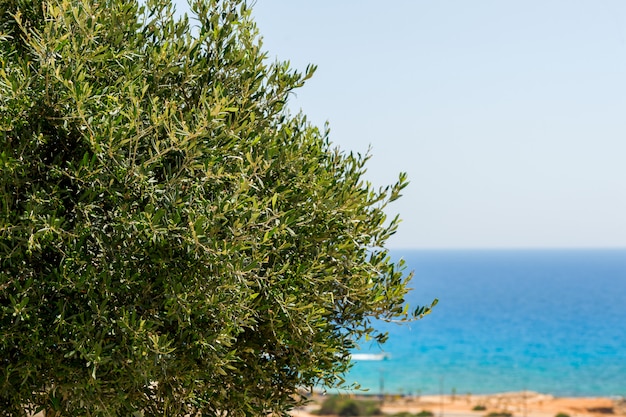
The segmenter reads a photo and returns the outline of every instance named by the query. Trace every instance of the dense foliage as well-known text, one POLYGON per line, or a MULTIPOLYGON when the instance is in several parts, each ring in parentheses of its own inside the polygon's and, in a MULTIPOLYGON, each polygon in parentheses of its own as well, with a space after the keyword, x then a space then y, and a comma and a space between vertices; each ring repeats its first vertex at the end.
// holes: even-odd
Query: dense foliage
MULTIPOLYGON (((349 362, 349 348, 365 335, 385 339, 372 328, 371 318, 406 318, 403 302, 407 277, 388 257, 383 244, 397 228, 397 219, 387 221, 383 209, 407 185, 403 174, 395 185, 377 191, 361 179, 367 158, 333 149, 327 134, 283 109, 290 93, 313 74, 313 66, 301 74, 282 62, 268 64, 246 4, 238 0, 205 0, 191 4, 196 20, 176 19, 168 0, 0 0, 0 415, 25 416, 25 408, 47 411, 47 416, 120 416, 247 415, 282 414, 300 400, 297 389, 315 384, 337 385, 349 362)), ((428 313, 424 306, 408 316, 428 313)))

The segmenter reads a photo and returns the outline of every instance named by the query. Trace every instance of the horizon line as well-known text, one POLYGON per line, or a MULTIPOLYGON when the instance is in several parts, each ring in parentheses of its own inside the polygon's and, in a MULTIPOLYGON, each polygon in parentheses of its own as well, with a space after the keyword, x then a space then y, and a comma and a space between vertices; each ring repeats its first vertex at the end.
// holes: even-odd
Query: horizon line
POLYGON ((561 251, 569 250, 573 251, 586 250, 599 250, 603 251, 612 250, 626 250, 626 245, 624 246, 479 246, 475 247, 471 246, 457 246, 443 247, 435 246, 431 247, 411 246, 390 246, 386 248, 390 251, 405 250, 441 251, 486 251, 484 250, 495 251, 522 250, 561 251))

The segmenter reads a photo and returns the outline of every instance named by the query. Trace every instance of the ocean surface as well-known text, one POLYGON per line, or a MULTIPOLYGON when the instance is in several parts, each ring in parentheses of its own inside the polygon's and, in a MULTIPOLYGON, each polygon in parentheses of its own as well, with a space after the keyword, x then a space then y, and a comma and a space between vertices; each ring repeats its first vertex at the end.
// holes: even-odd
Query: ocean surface
POLYGON ((380 327, 389 332, 389 340, 382 348, 365 342, 356 353, 388 353, 389 359, 375 361, 358 359, 345 380, 359 383, 371 393, 420 394, 482 394, 509 391, 529 390, 564 396, 626 396, 626 250, 498 250, 454 251, 392 251, 393 258, 402 257, 407 263, 407 270, 416 272, 407 299, 412 306, 428 304, 436 297, 440 301, 431 314, 416 322, 402 325, 381 323, 380 327))

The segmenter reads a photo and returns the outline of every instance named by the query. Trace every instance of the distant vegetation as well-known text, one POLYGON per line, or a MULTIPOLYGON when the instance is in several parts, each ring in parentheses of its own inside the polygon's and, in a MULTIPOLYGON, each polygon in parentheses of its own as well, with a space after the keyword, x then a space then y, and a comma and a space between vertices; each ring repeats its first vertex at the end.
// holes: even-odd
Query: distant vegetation
POLYGON ((333 415, 345 417, 352 416, 378 416, 382 414, 377 401, 351 398, 347 396, 337 395, 332 395, 325 399, 316 414, 321 415, 333 415))
POLYGON ((402 412, 397 413, 392 415, 394 417, 433 417, 434 415, 435 414, 431 411, 427 410, 423 410, 418 413, 402 412))
POLYGON ((486 417, 511 417, 514 415, 510 412, 504 411, 499 411, 495 412, 491 412, 486 415, 486 417))
MULTIPOLYGON (((375 400, 359 398, 353 398, 348 396, 336 395, 332 395, 324 400, 321 407, 315 414, 320 415, 329 415, 345 417, 352 416, 356 417, 379 416, 385 415, 381 410, 379 406, 379 402, 375 400)), ((417 413, 412 413, 405 411, 391 415, 394 417, 434 417, 434 412, 427 410, 423 410, 417 413)))

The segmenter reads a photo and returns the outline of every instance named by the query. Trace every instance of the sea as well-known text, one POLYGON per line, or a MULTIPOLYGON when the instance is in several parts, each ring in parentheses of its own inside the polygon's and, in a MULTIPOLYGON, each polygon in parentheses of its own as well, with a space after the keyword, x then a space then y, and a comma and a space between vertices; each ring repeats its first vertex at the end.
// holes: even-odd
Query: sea
POLYGON ((394 250, 391 255, 405 260, 408 271, 415 271, 406 299, 411 306, 428 305, 436 298, 440 301, 430 314, 418 321, 402 324, 377 322, 378 328, 389 333, 389 341, 382 346, 362 341, 354 356, 385 354, 382 360, 353 360, 354 366, 346 376, 347 383, 357 383, 370 394, 424 395, 429 394, 484 394, 526 390, 561 396, 626 396, 626 250, 552 250, 394 250))

